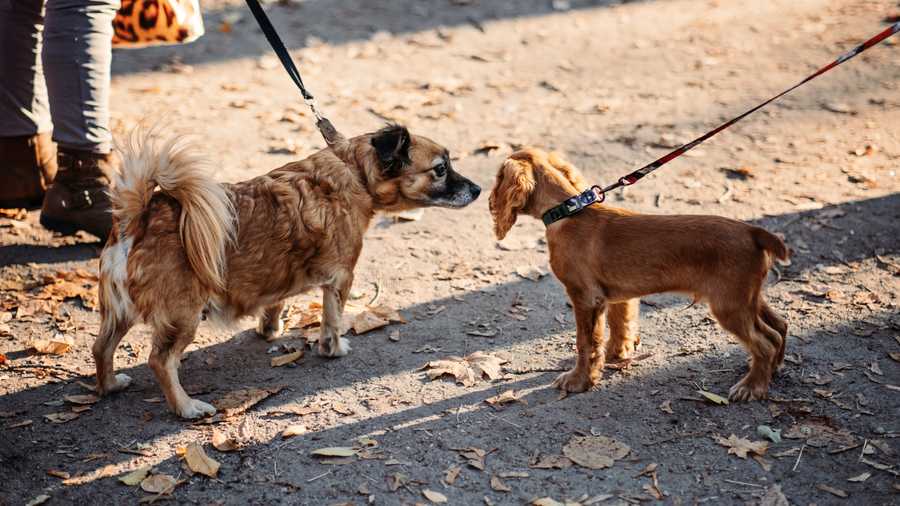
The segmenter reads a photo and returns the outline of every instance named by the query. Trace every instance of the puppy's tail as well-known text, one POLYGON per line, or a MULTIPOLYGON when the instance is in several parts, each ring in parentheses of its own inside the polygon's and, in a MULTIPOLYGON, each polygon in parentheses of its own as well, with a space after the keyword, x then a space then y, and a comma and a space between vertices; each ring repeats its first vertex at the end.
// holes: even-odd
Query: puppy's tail
POLYGON ((751 233, 758 247, 768 252, 780 261, 787 261, 790 255, 789 251, 782 239, 766 230, 759 227, 753 227, 751 233))
POLYGON ((179 224, 181 239, 189 262, 195 273, 208 288, 223 289, 225 285, 224 275, 226 250, 227 245, 234 240, 236 224, 234 207, 228 189, 211 178, 208 161, 198 147, 182 136, 161 137, 157 129, 135 129, 130 134, 125 145, 120 147, 122 154, 122 172, 111 193, 113 212, 121 230, 142 213, 149 203, 156 188, 177 200, 182 208, 179 224))

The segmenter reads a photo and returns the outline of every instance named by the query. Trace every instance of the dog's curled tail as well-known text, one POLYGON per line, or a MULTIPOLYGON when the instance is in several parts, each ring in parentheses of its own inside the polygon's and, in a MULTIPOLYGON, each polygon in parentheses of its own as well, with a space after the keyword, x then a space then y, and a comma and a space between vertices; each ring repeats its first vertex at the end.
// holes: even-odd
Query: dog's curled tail
POLYGON ((226 247, 235 237, 235 211, 228 189, 213 179, 210 173, 210 164, 199 148, 184 136, 161 137, 156 129, 134 129, 121 149, 122 153, 122 171, 111 193, 113 213, 122 231, 146 208, 156 188, 177 200, 182 208, 179 224, 181 239, 189 262, 195 273, 208 288, 224 289, 226 247))
POLYGON ((781 238, 762 228, 758 227, 753 227, 751 232, 756 243, 760 248, 765 250, 772 254, 775 258, 781 261, 787 261, 789 257, 789 251, 784 242, 781 238))

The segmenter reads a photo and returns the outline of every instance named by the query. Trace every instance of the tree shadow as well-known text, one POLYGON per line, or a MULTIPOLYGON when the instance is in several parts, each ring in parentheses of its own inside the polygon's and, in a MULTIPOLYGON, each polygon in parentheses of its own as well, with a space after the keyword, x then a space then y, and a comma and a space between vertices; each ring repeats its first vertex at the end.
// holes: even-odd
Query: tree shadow
MULTIPOLYGON (((353 338, 354 352, 339 360, 324 360, 311 354, 296 367, 272 369, 266 351, 271 346, 247 331, 188 352, 181 369, 185 385, 207 402, 238 388, 288 386, 249 413, 253 423, 267 428, 285 420, 268 414, 286 405, 339 399, 351 406, 352 416, 332 412, 310 421, 309 435, 286 442, 266 439, 252 443, 239 454, 215 455, 222 463, 228 489, 252 498, 276 500, 297 485, 306 504, 352 499, 362 480, 381 495, 388 493, 384 477, 398 472, 436 487, 441 473, 452 464, 465 464, 453 448, 475 446, 491 451, 489 471, 524 469, 541 480, 516 480, 514 497, 523 500, 533 496, 572 497, 602 491, 639 496, 633 476, 648 463, 672 457, 668 452, 699 452, 704 463, 741 482, 760 471, 754 461, 734 461, 716 447, 709 435, 741 431, 744 426, 770 420, 765 404, 755 403, 721 408, 690 400, 698 387, 723 394, 745 371, 745 355, 732 340, 710 339, 698 344, 692 334, 725 334, 707 319, 707 309, 698 307, 679 312, 675 332, 665 309, 677 303, 673 299, 642 308, 642 336, 650 358, 625 371, 609 371, 601 389, 561 400, 548 385, 557 372, 572 364, 572 318, 559 283, 547 278, 539 282, 516 280, 401 309, 412 321, 401 328, 404 337, 398 344, 388 341, 389 328, 353 338), (412 392, 391 392, 391 378, 413 374, 428 361, 453 355, 464 356, 479 349, 509 355, 511 376, 498 385, 478 384, 475 391, 444 382, 418 381, 415 405, 378 405, 412 392), (534 452, 558 452, 571 435, 595 431, 625 441, 635 451, 622 470, 601 475, 578 468, 554 471, 527 469, 534 452), (468 336, 464 317, 467 305, 504 309, 514 303, 530 308, 527 318, 492 338, 468 336), (326 466, 309 457, 309 450, 326 446, 347 446, 364 434, 375 434, 386 459, 357 460, 345 465, 326 466), (515 404, 499 410, 484 403, 485 399, 507 389, 525 390, 526 405, 515 404), (673 400, 674 414, 659 411, 660 403, 673 400), (566 324, 554 319, 559 312, 567 316, 566 324), (665 351, 667 346, 679 349, 674 355, 665 351), (427 346, 436 351, 416 353, 427 346), (689 434, 700 431, 699 442, 689 434), (401 462, 388 466, 386 458, 401 462)), ((136 491, 96 478, 81 486, 65 487, 33 464, 58 451, 65 470, 75 476, 94 474, 109 464, 131 462, 136 456, 114 450, 135 442, 164 444, 189 430, 205 441, 210 427, 181 422, 153 400, 161 394, 141 355, 127 357, 143 336, 136 332, 118 355, 119 370, 136 379, 131 389, 100 402, 79 418, 60 426, 44 422, 43 415, 68 409, 53 405, 64 394, 84 393, 74 381, 93 382, 88 371, 57 371, 59 380, 0 397, 0 412, 27 411, 4 422, 4 427, 27 416, 35 421, 28 427, 6 430, 0 444, 9 475, 3 494, 10 500, 34 496, 45 486, 64 502, 104 496, 115 502, 137 499, 136 491), (100 460, 85 460, 91 453, 106 453, 100 460)), ((799 255, 783 274, 796 278, 817 267, 900 253, 896 229, 900 198, 897 194, 837 206, 845 213, 836 218, 832 208, 762 218, 758 223, 797 237, 814 221, 829 217, 835 227, 854 227, 857 239, 838 259, 829 252, 820 257, 799 255)), ((791 363, 773 385, 773 394, 783 398, 813 397, 803 378, 831 371, 833 354, 862 360, 872 352, 884 352, 894 330, 878 323, 891 316, 883 312, 860 313, 858 318, 833 327, 793 326, 787 352, 810 354, 798 364, 791 363)), ((864 367, 856 365, 846 395, 865 394, 873 413, 897 413, 897 400, 861 378, 864 367)), ((440 490, 456 502, 487 493, 500 503, 513 498, 486 488, 486 476, 466 469, 459 486, 440 490)), ((688 461, 667 468, 668 477, 686 487, 678 493, 701 499, 706 486, 689 488, 697 469, 688 461)), ((195 478, 177 491, 179 500, 206 501, 210 498, 203 478, 195 478)), ((818 411, 868 434, 872 418, 854 418, 827 404, 818 411)), ((169 452, 140 459, 176 476, 182 471, 177 459, 169 452)), ((52 364, 52 360, 16 355, 0 373, 9 373, 19 367, 52 364)), ((422 486, 414 481, 388 501, 415 501, 422 486)), ((834 459, 814 450, 805 463, 816 468, 834 466, 834 459)), ((749 492, 726 487, 728 498, 750 500, 749 492)), ((801 490, 816 476, 799 475, 789 479, 801 490)), ((826 227, 815 232, 820 243, 841 230, 826 227)), ((900 370, 886 369, 883 382, 898 384, 900 370)), ((873 487, 866 496, 878 503, 881 491, 873 487)), ((71 352, 89 356, 88 346, 78 346, 71 352)), ((791 465, 777 460, 778 469, 791 465)))
MULTIPOLYGON (((276 4, 265 7, 269 16, 289 49, 300 49, 320 41, 331 44, 340 44, 371 39, 376 33, 387 32, 395 35, 456 26, 471 26, 476 32, 484 31, 484 24, 496 20, 546 15, 556 12, 551 2, 544 0, 499 0, 468 2, 450 6, 446 0, 396 0, 388 2, 376 2, 361 0, 306 0, 301 3, 286 5, 276 4)), ((183 46, 161 47, 116 51, 113 63, 113 74, 128 74, 156 69, 176 59, 185 64, 201 64, 270 54, 271 50, 246 5, 241 4, 215 9, 204 9, 203 14, 206 34, 194 43, 183 46), (228 32, 220 30, 223 22, 229 22, 228 32)), ((573 0, 568 3, 571 9, 585 9, 609 7, 628 2, 620 0, 573 0)))

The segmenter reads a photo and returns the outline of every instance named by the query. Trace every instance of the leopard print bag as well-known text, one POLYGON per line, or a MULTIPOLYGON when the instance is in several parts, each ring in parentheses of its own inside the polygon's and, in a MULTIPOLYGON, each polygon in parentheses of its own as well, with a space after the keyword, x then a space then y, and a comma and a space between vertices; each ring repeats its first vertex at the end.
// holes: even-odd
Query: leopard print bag
POLYGON ((113 24, 114 28, 113 43, 114 47, 141 47, 152 45, 178 44, 192 42, 204 34, 204 28, 198 0, 121 0, 121 8, 117 11, 113 24))

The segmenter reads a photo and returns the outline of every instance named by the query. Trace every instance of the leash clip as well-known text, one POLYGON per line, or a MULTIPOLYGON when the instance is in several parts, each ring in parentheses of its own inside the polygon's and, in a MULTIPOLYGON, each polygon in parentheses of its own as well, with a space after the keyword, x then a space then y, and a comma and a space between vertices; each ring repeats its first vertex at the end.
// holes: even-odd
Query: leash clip
POLYGON ((605 191, 599 186, 594 184, 590 189, 594 194, 595 198, 594 203, 601 203, 605 201, 605 191))

